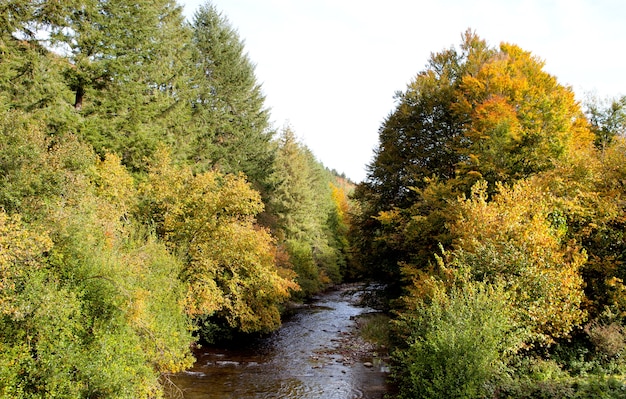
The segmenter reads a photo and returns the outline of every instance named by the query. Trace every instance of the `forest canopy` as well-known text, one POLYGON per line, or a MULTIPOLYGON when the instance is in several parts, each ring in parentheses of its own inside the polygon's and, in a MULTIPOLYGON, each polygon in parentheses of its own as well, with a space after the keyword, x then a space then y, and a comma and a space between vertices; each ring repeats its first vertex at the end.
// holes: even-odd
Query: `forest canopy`
POLYGON ((544 70, 544 61, 513 43, 492 46, 468 29, 457 46, 435 52, 396 100, 396 106, 379 128, 379 141, 365 181, 357 185, 324 167, 290 127, 276 128, 243 42, 226 17, 208 2, 187 22, 175 0, 139 1, 112 0, 56 1, 6 0, 0 3, 0 398, 161 398, 168 376, 193 365, 193 346, 240 334, 264 334, 279 328, 284 309, 346 279, 368 279, 384 283, 393 319, 392 374, 402 398, 624 397, 626 334, 626 98, 578 101, 573 91, 544 70))
POLYGON ((365 180, 354 192, 362 212, 354 217, 353 244, 362 269, 394 286, 400 299, 396 306, 399 345, 394 359, 401 398, 478 397, 526 397, 523 392, 533 392, 530 397, 591 397, 585 389, 598 389, 596 395, 617 395, 623 384, 610 385, 625 374, 623 361, 625 301, 624 238, 623 166, 625 159, 623 99, 606 102, 590 100, 581 106, 572 90, 543 70, 544 62, 514 44, 503 43, 493 48, 469 29, 462 37, 461 46, 434 53, 425 67, 397 97, 397 105, 379 129, 379 144, 365 180), (538 376, 552 368, 560 377, 538 376), (595 376, 594 383, 582 378, 588 372, 595 376))

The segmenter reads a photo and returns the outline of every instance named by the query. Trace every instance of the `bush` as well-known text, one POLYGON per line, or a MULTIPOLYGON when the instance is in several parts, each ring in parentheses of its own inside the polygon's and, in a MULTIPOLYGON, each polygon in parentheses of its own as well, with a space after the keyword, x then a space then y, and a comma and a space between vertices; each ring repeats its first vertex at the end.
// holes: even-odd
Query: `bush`
POLYGON ((522 377, 499 388, 497 397, 501 399, 614 399, 622 399, 626 398, 626 385, 620 379, 613 377, 606 377, 596 376, 594 377, 581 380, 570 378, 565 378, 556 380, 552 379, 541 381, 536 381, 522 377))
POLYGON ((395 369, 394 374, 400 385, 400 398, 473 398, 485 395, 490 391, 488 384, 506 371, 507 356, 514 352, 521 341, 512 318, 506 295, 500 287, 478 282, 465 282, 446 290, 441 283, 435 283, 431 297, 420 300, 412 311, 404 314, 400 319, 400 328, 407 335, 408 347, 394 353, 395 369))
POLYGON ((605 325, 595 321, 590 323, 584 328, 597 354, 608 360, 619 356, 623 351, 626 345, 625 332, 623 327, 616 323, 605 325))
POLYGON ((511 362, 512 377, 499 382, 497 390, 497 398, 504 399, 553 399, 626 398, 626 385, 621 376, 610 376, 605 374, 606 368, 600 366, 597 361, 588 359, 591 354, 585 347, 582 341, 562 344, 550 350, 551 355, 525 352, 511 362))

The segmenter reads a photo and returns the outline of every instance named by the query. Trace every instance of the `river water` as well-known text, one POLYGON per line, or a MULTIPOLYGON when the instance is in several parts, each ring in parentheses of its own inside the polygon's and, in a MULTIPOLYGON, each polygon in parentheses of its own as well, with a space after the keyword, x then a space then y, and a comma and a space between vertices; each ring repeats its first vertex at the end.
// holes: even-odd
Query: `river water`
POLYGON ((354 344, 355 317, 370 312, 370 308, 358 306, 359 292, 353 285, 346 285, 315 298, 314 302, 297 310, 295 314, 287 320, 279 330, 269 336, 237 349, 203 348, 197 350, 195 354, 197 360, 193 368, 185 372, 170 376, 176 387, 169 392, 169 398, 202 399, 247 398, 350 399, 380 399, 388 389, 385 382, 387 367, 372 351, 355 357, 354 344))

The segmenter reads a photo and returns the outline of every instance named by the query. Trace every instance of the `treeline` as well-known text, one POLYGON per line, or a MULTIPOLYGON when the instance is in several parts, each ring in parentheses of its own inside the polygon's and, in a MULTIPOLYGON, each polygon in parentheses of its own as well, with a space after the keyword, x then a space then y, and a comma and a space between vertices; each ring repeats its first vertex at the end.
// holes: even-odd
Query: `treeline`
POLYGON ((395 329, 398 348, 394 354, 394 375, 401 398, 553 398, 625 397, 626 261, 626 187, 626 99, 604 102, 591 99, 582 107, 572 91, 543 70, 543 62, 517 46, 505 43, 493 48, 471 31, 466 32, 460 47, 433 53, 427 65, 397 97, 397 106, 379 129, 379 145, 365 181, 357 186, 355 195, 361 206, 353 227, 353 242, 363 270, 388 282, 397 294, 395 329))
POLYGON ((174 0, 118 0, 52 1, 6 0, 0 3, 0 397, 159 398, 168 373, 184 370, 192 364, 191 344, 201 339, 209 341, 230 332, 265 332, 277 328, 285 301, 301 299, 341 280, 348 268, 347 220, 351 183, 324 168, 288 127, 278 132, 271 126, 262 91, 238 34, 210 3, 200 8, 188 24, 174 0))

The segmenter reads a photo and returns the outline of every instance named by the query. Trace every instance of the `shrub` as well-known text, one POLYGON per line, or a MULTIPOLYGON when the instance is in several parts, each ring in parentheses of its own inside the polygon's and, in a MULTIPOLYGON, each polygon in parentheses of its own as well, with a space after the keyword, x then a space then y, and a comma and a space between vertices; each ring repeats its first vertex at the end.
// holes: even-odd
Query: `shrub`
POLYGON ((400 398, 475 398, 490 391, 489 382, 505 372, 507 356, 516 351, 521 339, 513 319, 506 295, 501 287, 480 282, 465 281, 448 289, 440 282, 431 281, 433 285, 432 294, 415 305, 413 310, 402 315, 399 322, 400 330, 407 334, 408 347, 394 353, 395 367, 394 374, 400 384, 400 398))
POLYGON ((616 323, 605 325, 595 321, 590 323, 584 328, 597 354, 606 359, 610 359, 618 357, 625 347, 626 343, 624 327, 616 323))

